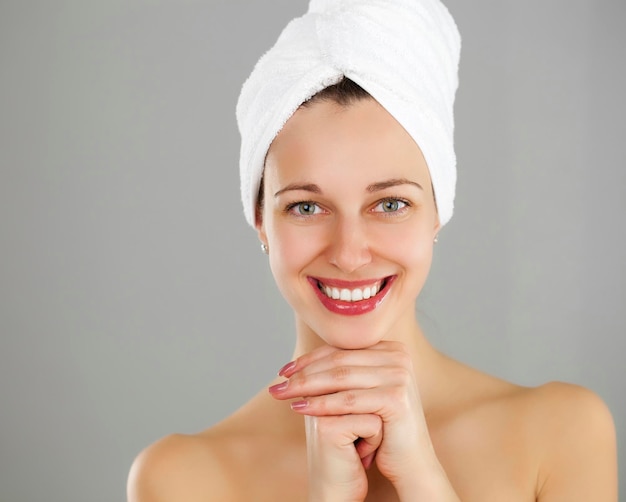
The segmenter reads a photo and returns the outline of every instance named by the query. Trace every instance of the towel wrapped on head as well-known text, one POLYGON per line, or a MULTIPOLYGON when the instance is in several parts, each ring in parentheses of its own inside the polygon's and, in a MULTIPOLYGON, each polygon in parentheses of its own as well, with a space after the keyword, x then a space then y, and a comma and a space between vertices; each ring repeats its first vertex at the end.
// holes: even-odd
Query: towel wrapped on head
POLYGON ((255 225, 255 208, 266 156, 271 143, 287 121, 301 104, 323 89, 347 77, 362 87, 398 121, 418 144, 428 165, 441 225, 445 224, 452 216, 456 179, 456 160, 453 143, 453 105, 458 82, 458 66, 460 54, 460 37, 454 21, 447 9, 439 0, 311 0, 307 13, 287 25, 272 48, 261 57, 242 89, 236 109, 237 120, 241 136, 240 167, 241 193, 245 216, 249 224, 255 225))

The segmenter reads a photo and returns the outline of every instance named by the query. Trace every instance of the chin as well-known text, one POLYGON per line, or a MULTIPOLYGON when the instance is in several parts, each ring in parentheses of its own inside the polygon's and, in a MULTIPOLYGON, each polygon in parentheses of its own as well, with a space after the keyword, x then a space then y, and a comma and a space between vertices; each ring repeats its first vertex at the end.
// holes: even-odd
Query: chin
POLYGON ((351 318, 336 319, 331 322, 319 322, 306 323, 310 330, 325 343, 336 348, 348 350, 361 349, 371 347, 384 339, 388 329, 372 321, 371 317, 364 316, 359 319, 351 318))
POLYGON ((327 344, 338 349, 349 350, 365 349, 371 347, 382 340, 381 338, 363 339, 354 339, 346 337, 338 340, 324 340, 327 344))

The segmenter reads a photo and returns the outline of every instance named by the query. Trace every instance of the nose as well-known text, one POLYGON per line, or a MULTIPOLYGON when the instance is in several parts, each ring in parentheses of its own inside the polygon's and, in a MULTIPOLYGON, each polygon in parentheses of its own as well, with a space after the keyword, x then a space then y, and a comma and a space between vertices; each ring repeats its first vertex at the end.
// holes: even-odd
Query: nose
POLYGON ((352 273, 370 263, 372 259, 365 221, 356 218, 339 218, 335 224, 330 237, 330 243, 328 251, 330 263, 346 274, 352 273))

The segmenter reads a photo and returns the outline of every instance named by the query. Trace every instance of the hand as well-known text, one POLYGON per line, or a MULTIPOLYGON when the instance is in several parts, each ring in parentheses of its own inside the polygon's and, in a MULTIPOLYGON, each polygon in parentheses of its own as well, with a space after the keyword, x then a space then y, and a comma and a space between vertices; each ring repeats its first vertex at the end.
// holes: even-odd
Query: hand
POLYGON ((435 455, 424 418, 410 357, 402 343, 383 341, 367 349, 344 350, 326 346, 303 356, 283 368, 281 375, 289 379, 269 389, 276 399, 304 398, 291 403, 292 409, 307 416, 307 440, 310 464, 311 484, 338 487, 349 487, 350 496, 339 500, 362 500, 367 491, 367 479, 364 468, 374 455, 380 473, 391 481, 401 499, 416 498, 421 493, 433 497, 432 479, 437 481, 435 491, 439 492, 443 478, 448 487, 443 489, 453 492, 435 455), (373 417, 378 417, 378 430, 373 417))
POLYGON ((309 496, 308 500, 312 502, 351 501, 360 502, 365 499, 368 489, 368 483, 365 471, 372 464, 376 450, 382 439, 382 423, 380 417, 373 415, 346 415, 322 417, 305 416, 308 460, 309 496))

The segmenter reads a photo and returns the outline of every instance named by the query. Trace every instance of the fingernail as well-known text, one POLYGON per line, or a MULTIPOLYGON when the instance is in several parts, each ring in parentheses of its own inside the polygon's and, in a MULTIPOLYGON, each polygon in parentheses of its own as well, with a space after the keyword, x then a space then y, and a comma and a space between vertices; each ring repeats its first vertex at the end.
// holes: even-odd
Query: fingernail
POLYGON ((308 407, 309 403, 309 402, 305 400, 300 400, 302 401, 296 401, 291 403, 291 406, 290 404, 292 410, 297 411, 302 410, 308 407))
POLYGON ((296 365, 296 361, 291 361, 283 366, 279 371, 278 374, 279 376, 283 376, 287 377, 291 375, 289 374, 295 369, 296 365))
POLYGON ((270 393, 278 393, 284 391, 288 386, 289 382, 287 379, 286 381, 270 386, 268 390, 269 390, 270 393))
POLYGON ((376 451, 375 451, 363 458, 362 461, 363 467, 367 470, 370 468, 373 463, 375 457, 376 451))

